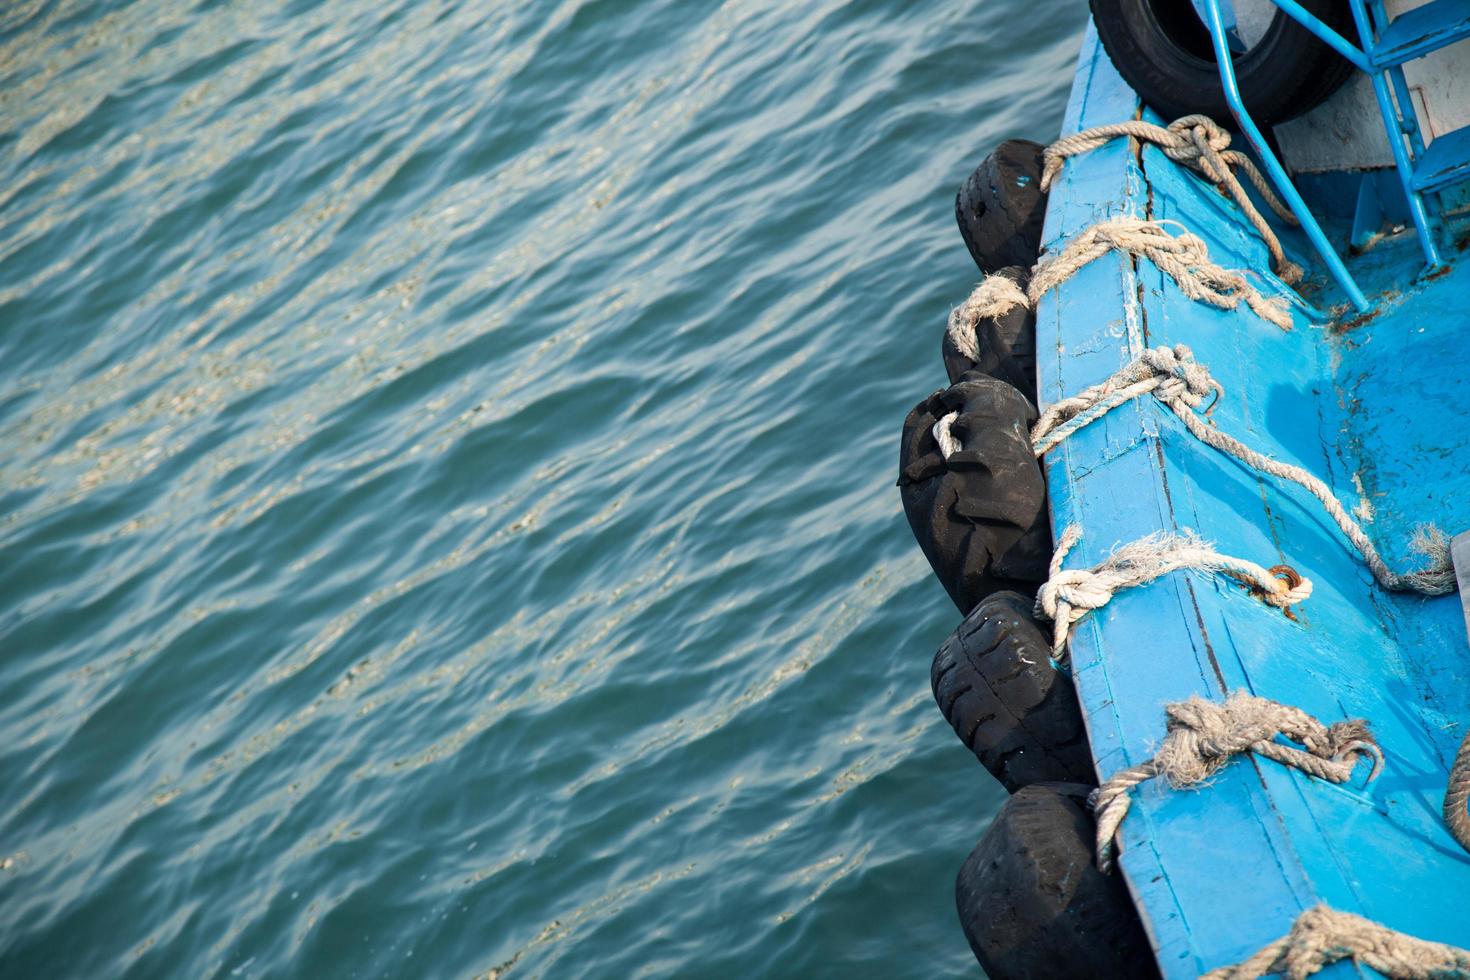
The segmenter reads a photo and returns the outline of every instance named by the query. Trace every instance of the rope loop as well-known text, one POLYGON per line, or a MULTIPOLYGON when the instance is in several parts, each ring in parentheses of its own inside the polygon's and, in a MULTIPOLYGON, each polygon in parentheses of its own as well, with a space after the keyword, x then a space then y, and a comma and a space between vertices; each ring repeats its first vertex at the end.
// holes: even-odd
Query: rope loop
POLYGON ((1119 547, 1105 560, 1093 568, 1062 568, 1063 560, 1081 538, 1080 528, 1074 524, 1065 530, 1054 552, 1047 581, 1039 588, 1034 608, 1037 616, 1053 621, 1052 657, 1059 662, 1065 659, 1067 643, 1072 627, 1090 612, 1107 604, 1118 591, 1147 583, 1177 570, 1193 570, 1220 574, 1241 582, 1266 603, 1284 610, 1307 599, 1312 593, 1312 582, 1298 575, 1289 581, 1250 561, 1221 554, 1193 533, 1174 534, 1158 533, 1119 547))
POLYGON ((937 420, 931 430, 942 456, 946 461, 963 447, 953 434, 952 427, 958 416, 958 411, 952 411, 937 420))
POLYGON ((1206 414, 1213 410, 1213 404, 1223 395, 1224 389, 1210 374, 1206 368, 1194 360, 1192 351, 1187 345, 1179 344, 1171 348, 1162 346, 1145 350, 1139 360, 1161 379, 1154 391, 1155 396, 1167 403, 1179 401, 1191 408, 1198 408, 1206 398, 1211 398, 1211 405, 1206 414))
POLYGON ((1382 769, 1383 757, 1364 719, 1351 719, 1326 725, 1301 709, 1237 690, 1223 703, 1212 702, 1198 696, 1166 705, 1166 736, 1152 759, 1116 773, 1095 790, 1090 798, 1097 816, 1096 856, 1098 867, 1106 873, 1112 868, 1116 833, 1131 805, 1130 789, 1150 779, 1161 777, 1175 790, 1198 785, 1222 770, 1235 755, 1253 753, 1335 784, 1348 781, 1361 758, 1373 761, 1368 781, 1376 779, 1382 769), (1301 748, 1274 740, 1280 735, 1301 748))
POLYGON ((1130 217, 1117 217, 1090 226, 1071 239, 1059 255, 1036 266, 1026 292, 1033 308, 1043 294, 1064 282, 1087 264, 1114 250, 1146 258, 1173 280, 1188 298, 1227 310, 1234 310, 1243 302, 1259 316, 1285 330, 1291 329, 1291 318, 1283 299, 1267 299, 1240 271, 1226 269, 1211 261, 1205 241, 1189 232, 1171 236, 1166 226, 1175 222, 1148 220, 1130 217))
MULTIPOLYGON (((1447 536, 1432 524, 1419 528, 1410 543, 1410 550, 1427 558, 1424 568, 1407 573, 1391 570, 1371 539, 1326 483, 1306 469, 1260 453, 1215 427, 1196 411, 1206 397, 1212 398, 1207 417, 1225 390, 1195 358, 1187 345, 1150 348, 1109 378, 1047 408, 1031 432, 1033 451, 1039 456, 1121 404, 1150 392, 1168 407, 1193 437, 1253 469, 1301 486, 1314 496, 1361 556, 1378 583, 1386 589, 1435 596, 1455 592, 1456 585, 1447 536)), ((1274 592, 1266 594, 1265 601, 1276 604, 1274 592)))
POLYGON ((1271 256, 1273 270, 1287 285, 1295 285, 1303 277, 1303 270, 1287 259, 1278 237, 1246 193, 1236 173, 1243 174, 1256 189, 1272 211, 1289 224, 1297 224, 1297 219, 1249 157, 1239 150, 1230 149, 1231 135, 1208 116, 1196 114, 1182 117, 1163 127, 1139 119, 1091 128, 1058 140, 1044 150, 1041 189, 1048 192, 1066 158, 1095 150, 1114 138, 1125 137, 1156 144, 1170 160, 1190 168, 1215 185, 1235 202, 1265 244, 1271 256))
POLYGON ((973 363, 981 359, 977 329, 981 319, 1001 317, 1016 307, 1029 307, 1029 300, 1014 280, 999 273, 992 273, 980 282, 962 304, 952 310, 948 322, 947 332, 959 353, 973 363))

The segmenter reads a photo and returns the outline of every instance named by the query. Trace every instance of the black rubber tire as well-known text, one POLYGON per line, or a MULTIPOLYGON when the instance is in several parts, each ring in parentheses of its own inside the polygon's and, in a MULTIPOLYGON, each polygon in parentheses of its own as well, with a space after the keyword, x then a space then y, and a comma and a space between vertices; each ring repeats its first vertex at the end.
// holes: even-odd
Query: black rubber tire
MULTIPOLYGON (((983 318, 977 326, 977 337, 980 356, 979 361, 973 361, 959 352, 946 329, 943 335, 941 352, 946 371, 952 384, 971 371, 979 371, 1013 386, 1031 401, 1036 403, 1036 333, 1034 312, 1027 306, 1016 306, 1002 316, 983 318)), ((1014 265, 1002 268, 993 273, 1011 279, 1024 292, 1029 282, 1029 266, 1014 265)))
POLYGON ((956 197, 956 219, 962 236, 974 260, 982 271, 989 273, 1011 265, 1033 266, 1040 249, 1047 196, 1040 191, 1043 145, 1027 140, 1006 140, 987 156, 961 186, 956 197))
MULTIPOLYGON (((1186 0, 1089 0, 1097 32, 1114 65, 1144 101, 1167 119, 1201 112, 1223 123, 1231 120, 1207 29, 1186 0)), ((1303 113, 1321 103, 1344 82, 1352 70, 1351 64, 1279 9, 1267 30, 1247 51, 1232 58, 1243 101, 1258 125, 1269 126, 1303 113)), ((1350 40, 1358 35, 1346 0, 1301 0, 1302 6, 1350 40)))
POLYGON ((1103 875, 1093 863, 1093 819, 1085 800, 1090 788, 1076 784, 1053 783, 1028 786, 1010 798, 959 871, 956 882, 956 903, 962 927, 978 960, 992 980, 1053 980, 1057 978, 1143 978, 1159 976, 1156 962, 1120 874, 1103 875))
POLYGON ((1094 783, 1095 773, 1075 689, 1069 676, 1052 665, 1048 638, 1031 617, 1032 601, 1017 593, 1006 591, 987 596, 937 650, 931 669, 931 686, 938 706, 962 742, 1009 792, 1040 782, 1094 783))
POLYGON ((1012 386, 976 372, 919 403, 905 421, 900 450, 900 496, 913 533, 934 572, 962 613, 967 613, 986 596, 1003 589, 1032 595, 1045 579, 1052 549, 1045 486, 1040 467, 1030 448, 1029 431, 1037 416, 1033 405, 1012 386), (937 420, 952 411, 959 412, 951 430, 963 447, 945 460, 931 431, 937 420))

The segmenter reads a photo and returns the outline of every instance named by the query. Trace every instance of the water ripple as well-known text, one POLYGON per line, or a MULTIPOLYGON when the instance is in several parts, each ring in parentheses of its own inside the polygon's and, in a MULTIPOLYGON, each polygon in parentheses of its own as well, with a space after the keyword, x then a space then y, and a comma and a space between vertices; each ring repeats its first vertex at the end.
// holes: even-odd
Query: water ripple
POLYGON ((949 224, 952 189, 991 142, 1056 131, 1084 13, 1070 4, 776 3, 772 0, 327 3, 31 0, 0 10, 0 637, 0 779, 0 974, 16 975, 812 976, 974 973, 951 909, 951 877, 1001 795, 948 734, 928 700, 927 659, 957 618, 911 545, 891 483, 897 428, 906 409, 943 379, 934 352, 945 313, 976 277, 949 224))

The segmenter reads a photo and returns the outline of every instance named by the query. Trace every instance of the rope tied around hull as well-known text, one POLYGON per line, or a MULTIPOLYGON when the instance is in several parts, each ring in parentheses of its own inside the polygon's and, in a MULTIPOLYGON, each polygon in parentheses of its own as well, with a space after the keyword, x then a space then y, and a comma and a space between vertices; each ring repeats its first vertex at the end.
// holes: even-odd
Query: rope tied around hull
POLYGON ((1107 604, 1117 591, 1145 584, 1177 570, 1193 570, 1224 575, 1240 582, 1265 603, 1284 610, 1310 597, 1313 584, 1285 565, 1267 569, 1246 560, 1224 555, 1192 533, 1177 534, 1157 533, 1117 548, 1108 558, 1093 568, 1063 569, 1064 558, 1081 538, 1080 528, 1073 524, 1064 533, 1053 556, 1048 579, 1037 592, 1035 614, 1053 621, 1052 657, 1059 661, 1065 659, 1065 648, 1072 627, 1090 612, 1107 604))
POLYGON ((1040 417, 1030 433, 1038 458, 1074 433, 1120 405, 1151 391, 1167 405, 1183 404, 1188 409, 1198 408, 1208 396, 1212 401, 1206 415, 1212 413, 1214 402, 1224 395, 1224 389, 1193 356, 1190 348, 1181 344, 1172 348, 1164 346, 1146 349, 1142 355, 1102 382, 1052 404, 1040 417))
POLYGON ((1293 286, 1302 278, 1303 270, 1286 258, 1279 239, 1249 197, 1235 171, 1244 175, 1257 190, 1270 208, 1285 221, 1294 225, 1298 221, 1249 157, 1241 151, 1230 149, 1231 135, 1207 115, 1189 115, 1171 122, 1166 128, 1138 119, 1091 128, 1053 142, 1043 153, 1044 162, 1040 185, 1043 192, 1049 191, 1066 158, 1091 151, 1116 138, 1127 137, 1152 143, 1160 148, 1169 159, 1188 167, 1218 187, 1234 201, 1264 242, 1271 256, 1273 270, 1286 283, 1293 286))
POLYGON ((1248 980, 1269 974, 1279 974, 1294 980, 1303 980, 1339 960, 1349 959, 1387 976, 1404 980, 1467 980, 1470 976, 1470 951, 1409 936, 1362 917, 1320 905, 1300 913, 1288 934, 1274 941, 1240 964, 1219 968, 1204 974, 1201 980, 1248 980))
POLYGON ((1096 814, 1096 860, 1100 871, 1111 871, 1117 830, 1131 806, 1130 789, 1148 780, 1162 776, 1174 790, 1197 785, 1222 770, 1232 757, 1249 751, 1318 778, 1341 784, 1349 779, 1359 758, 1366 755, 1374 761, 1369 781, 1376 778, 1383 765, 1382 754, 1363 719, 1351 719, 1328 726, 1296 707, 1237 691, 1221 704, 1196 696, 1166 706, 1167 734, 1152 759, 1120 771, 1103 782, 1090 798, 1096 814), (1299 748, 1274 741, 1278 734, 1303 747, 1299 748))
POLYGON ((1114 250, 1146 258, 1173 279, 1187 298, 1226 310, 1235 310, 1243 301, 1259 316, 1285 330, 1291 329, 1291 318, 1284 300, 1267 298, 1238 271, 1225 269, 1211 261, 1204 240, 1187 231, 1177 236, 1171 235, 1165 227, 1168 222, 1126 217, 1117 217, 1090 226, 1070 240, 1058 256, 1035 267, 1028 289, 1028 297, 1033 308, 1043 294, 1070 278, 1085 265, 1114 250))
POLYGON ((1322 480, 1303 468, 1262 454, 1215 427, 1194 410, 1211 394, 1217 400, 1225 390, 1194 357, 1188 345, 1151 348, 1108 379, 1054 405, 1043 414, 1032 431, 1033 448, 1039 456, 1115 407, 1149 392, 1166 405, 1194 437, 1251 468, 1301 486, 1314 496, 1361 556, 1380 585, 1391 591, 1414 592, 1431 596, 1450 594, 1456 588, 1446 535, 1432 525, 1420 528, 1411 542, 1410 549, 1430 559, 1424 569, 1403 574, 1390 569, 1367 534, 1322 480))
POLYGON ((1011 278, 998 272, 987 275, 949 316, 947 332, 959 353, 973 361, 980 357, 977 329, 980 319, 1001 317, 1019 305, 1034 311, 1041 296, 1071 277, 1085 265, 1114 250, 1147 258, 1172 278, 1188 298, 1230 311, 1244 302, 1261 317, 1285 330, 1291 329, 1291 318, 1284 300, 1267 298, 1237 270, 1228 270, 1211 261, 1204 240, 1188 232, 1175 237, 1166 230, 1166 222, 1121 217, 1091 226, 1068 243, 1059 256, 1032 267, 1029 285, 1024 291, 1011 278))
POLYGON ((989 275, 981 281, 961 305, 951 311, 947 331, 958 352, 972 362, 979 361, 981 357, 977 328, 981 319, 1001 317, 1018 306, 1029 306, 1028 297, 1010 277, 998 273, 989 275))

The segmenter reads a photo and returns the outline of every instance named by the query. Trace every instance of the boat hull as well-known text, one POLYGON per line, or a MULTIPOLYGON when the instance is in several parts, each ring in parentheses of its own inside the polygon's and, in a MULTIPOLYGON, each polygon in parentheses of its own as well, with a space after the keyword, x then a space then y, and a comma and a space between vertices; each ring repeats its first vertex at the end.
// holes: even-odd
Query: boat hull
MULTIPOLYGON (((1358 716, 1369 721, 1388 762, 1376 783, 1328 784, 1255 756, 1239 757, 1198 790, 1171 790, 1158 779, 1141 786, 1121 831, 1121 865, 1166 977, 1188 977, 1244 958, 1285 933, 1300 912, 1323 903, 1426 939, 1470 947, 1470 857, 1452 839, 1439 814, 1449 766, 1470 715, 1470 653, 1458 601, 1386 593, 1310 494, 1246 468, 1194 439, 1155 399, 1127 402, 1046 456, 1053 528, 1080 525, 1084 533, 1067 566, 1096 565, 1116 546, 1161 531, 1194 530, 1222 551, 1267 566, 1288 564, 1313 581, 1312 598, 1288 617, 1225 580, 1185 571, 1119 594, 1073 629, 1070 659, 1100 779, 1149 758, 1164 736, 1164 705, 1197 694, 1216 700, 1241 690, 1296 706, 1327 722, 1358 716)), ((1086 266, 1037 304, 1038 383, 1042 407, 1104 380, 1148 347, 1186 343, 1226 389, 1212 420, 1256 449, 1316 473, 1357 513, 1393 568, 1417 565, 1409 544, 1415 525, 1432 521, 1450 533, 1470 528, 1470 383, 1458 367, 1470 345, 1470 263, 1459 262, 1439 278, 1418 281, 1413 235, 1385 242, 1354 261, 1353 270, 1380 303, 1376 316, 1358 324, 1329 321, 1270 273, 1265 247, 1231 202, 1155 149, 1118 140, 1069 161, 1050 195, 1042 261, 1087 226, 1118 216, 1172 220, 1205 240, 1217 264, 1244 270, 1266 293, 1292 302, 1294 328, 1286 332, 1241 308, 1229 312, 1189 300, 1153 265, 1114 253, 1086 266)), ((1062 134, 1138 116, 1140 104, 1088 30, 1062 134)), ((1342 302, 1316 272, 1302 290, 1319 307, 1342 302)), ((1311 252, 1287 235, 1292 258, 1311 269, 1311 252)))

